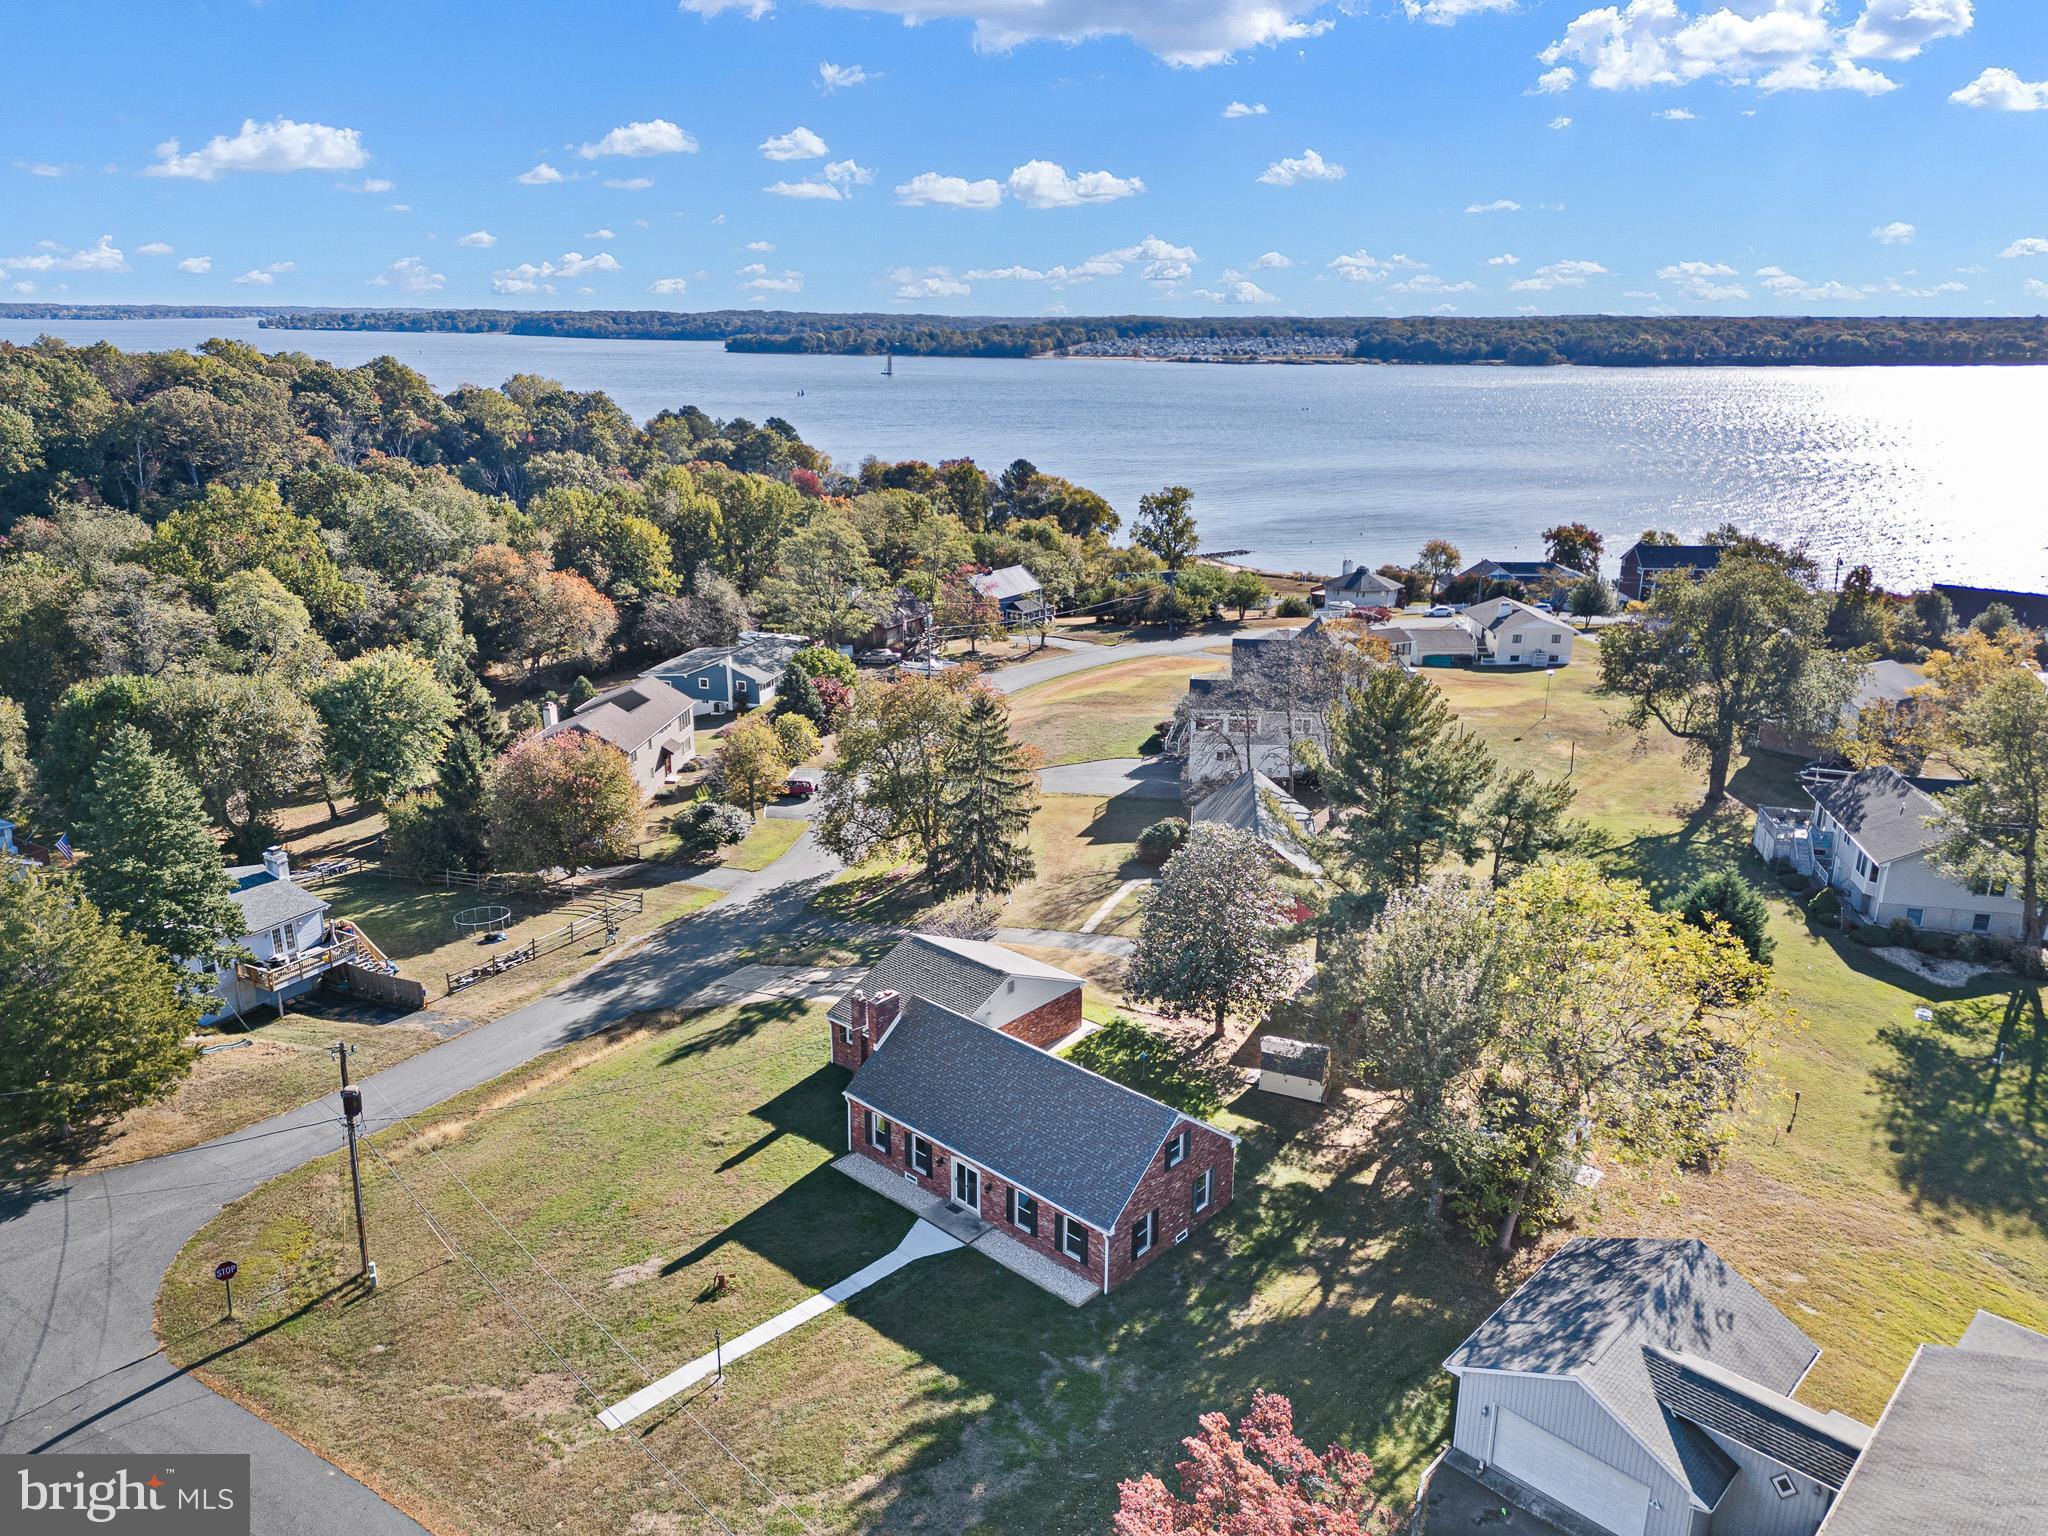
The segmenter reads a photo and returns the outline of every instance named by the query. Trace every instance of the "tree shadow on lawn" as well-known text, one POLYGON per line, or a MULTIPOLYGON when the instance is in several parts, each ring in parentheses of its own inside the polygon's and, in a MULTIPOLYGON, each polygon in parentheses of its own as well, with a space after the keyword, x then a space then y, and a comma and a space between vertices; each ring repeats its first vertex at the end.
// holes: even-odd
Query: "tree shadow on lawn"
POLYGON ((709 1028, 686 1033, 672 1044, 662 1058, 661 1066, 673 1066, 693 1058, 731 1049, 746 1043, 768 1026, 802 1016, 811 1005, 805 999, 790 997, 745 1003, 732 1011, 730 1016, 709 1028))
POLYGON ((1726 870, 1737 870, 1756 884, 1767 875, 1760 861, 1750 856, 1746 810, 1730 805, 1712 813, 1696 804, 1677 827, 1667 831, 1639 834, 1606 848, 1600 860, 1614 874, 1634 879, 1645 887, 1656 902, 1664 903, 1705 875, 1726 870))
POLYGON ((2039 986, 2027 984, 2002 997, 1989 989, 1981 996, 1933 1004, 1931 1021, 1910 1020, 1881 1027, 1877 1037, 1894 1058, 1873 1073, 1881 1103, 1880 1119, 1896 1157, 1900 1180, 1916 1199, 1941 1209, 2017 1218, 2048 1232, 2048 1105, 2042 1076, 2048 1069, 2048 1023, 2039 986))

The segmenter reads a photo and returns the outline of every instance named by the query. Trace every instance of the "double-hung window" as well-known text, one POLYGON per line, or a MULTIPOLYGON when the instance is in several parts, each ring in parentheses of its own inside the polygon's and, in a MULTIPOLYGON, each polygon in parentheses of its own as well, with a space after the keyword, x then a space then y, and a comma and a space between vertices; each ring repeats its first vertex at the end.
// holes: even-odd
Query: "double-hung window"
POLYGON ((866 1113, 866 1127, 869 1144, 874 1148, 886 1154, 891 1151, 891 1129, 888 1120, 869 1109, 866 1113))
POLYGON ((1188 1153, 1190 1136, 1189 1131, 1183 1128, 1172 1136, 1165 1145, 1164 1163, 1166 1168, 1171 1169, 1185 1160, 1188 1153))
POLYGON ((1192 1212, 1198 1215, 1208 1208, 1213 1198, 1213 1168, 1205 1168, 1195 1180, 1192 1195, 1192 1212))
POLYGON ((1061 1213, 1056 1220, 1059 1250, 1068 1258, 1078 1263, 1087 1264, 1089 1256, 1089 1230, 1084 1226, 1061 1213))
POLYGON ((908 1159, 913 1170, 922 1176, 930 1177, 933 1170, 933 1156, 931 1144, 918 1134, 908 1134, 908 1159))
POLYGON ((1012 1187, 1008 1196, 1008 1219, 1012 1226, 1030 1235, 1036 1235, 1038 1230, 1037 1205, 1032 1197, 1012 1187))
POLYGON ((1986 913, 1977 913, 1972 916, 1972 931, 1978 933, 1985 933, 1990 931, 1991 914, 1986 913))
POLYGON ((1152 1209, 1131 1230, 1131 1256, 1134 1261, 1148 1253, 1155 1244, 1157 1225, 1157 1211, 1152 1209))

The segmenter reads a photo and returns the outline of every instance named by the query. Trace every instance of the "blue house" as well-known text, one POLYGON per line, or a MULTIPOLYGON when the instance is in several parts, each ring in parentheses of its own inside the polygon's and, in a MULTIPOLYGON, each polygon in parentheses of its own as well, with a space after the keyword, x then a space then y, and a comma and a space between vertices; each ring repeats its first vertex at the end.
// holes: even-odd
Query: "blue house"
POLYGON ((642 676, 657 679, 691 699, 696 717, 742 713, 773 704, 779 683, 791 657, 810 642, 806 636, 766 631, 743 631, 736 644, 699 647, 648 669, 642 676))

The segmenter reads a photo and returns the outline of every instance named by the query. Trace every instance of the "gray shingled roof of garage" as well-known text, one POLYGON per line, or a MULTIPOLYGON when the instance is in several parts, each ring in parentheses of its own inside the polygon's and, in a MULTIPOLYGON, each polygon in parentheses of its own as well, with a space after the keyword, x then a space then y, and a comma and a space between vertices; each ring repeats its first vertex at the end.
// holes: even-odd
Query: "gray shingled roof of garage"
MULTIPOLYGON (((860 988, 870 995, 890 989, 905 998, 920 997, 970 1017, 979 1011, 1006 981, 1015 975, 1067 981, 1078 987, 1084 985, 1082 978, 992 943, 912 933, 898 942, 864 977, 860 988)), ((851 1019, 850 997, 843 997, 827 1011, 830 1022, 842 1025, 851 1019)))
POLYGON ((844 1091, 848 1097, 1103 1232, 1110 1232, 1177 1123, 1191 1116, 923 998, 911 997, 901 1018, 844 1091))
POLYGON ((1659 1402, 1672 1413, 1703 1428, 1714 1430, 1834 1489, 1841 1488, 1869 1435, 1868 1426, 1840 1414, 1824 1414, 1695 1357, 1646 1345, 1643 1354, 1659 1402))

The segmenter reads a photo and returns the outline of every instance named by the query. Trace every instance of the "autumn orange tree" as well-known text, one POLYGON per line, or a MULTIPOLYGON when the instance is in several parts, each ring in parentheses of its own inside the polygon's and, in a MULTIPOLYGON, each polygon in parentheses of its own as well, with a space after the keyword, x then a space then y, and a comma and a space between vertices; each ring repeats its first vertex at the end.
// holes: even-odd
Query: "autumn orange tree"
POLYGON ((1284 1395, 1259 1391, 1234 1433, 1225 1414, 1216 1411, 1200 1416, 1198 1433, 1182 1440, 1186 1458, 1175 1466, 1181 1493, 1175 1495, 1151 1473, 1119 1484, 1120 1506, 1113 1523, 1114 1536, 1364 1536, 1393 1530, 1394 1522, 1372 1491, 1373 1467, 1365 1456, 1334 1445, 1319 1456, 1295 1433, 1292 1403, 1284 1395))

